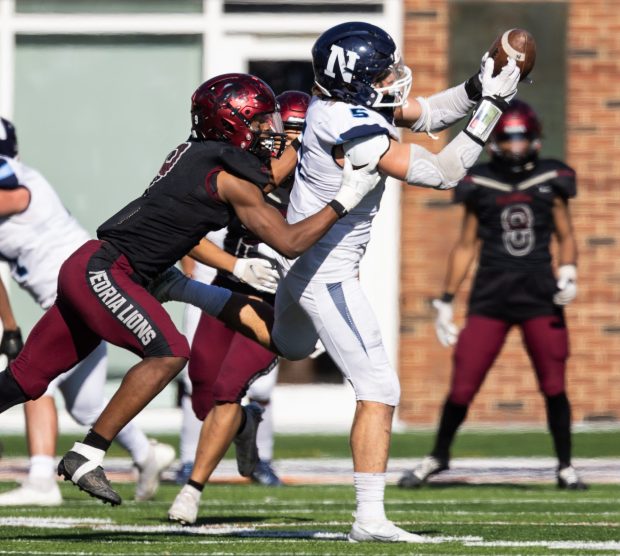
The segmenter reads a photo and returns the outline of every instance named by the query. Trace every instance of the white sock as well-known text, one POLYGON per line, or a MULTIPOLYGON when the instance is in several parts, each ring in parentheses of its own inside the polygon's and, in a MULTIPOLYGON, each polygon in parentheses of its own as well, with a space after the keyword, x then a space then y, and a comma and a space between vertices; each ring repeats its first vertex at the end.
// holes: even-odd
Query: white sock
POLYGON ((191 399, 191 395, 184 394, 181 401, 182 415, 182 421, 179 447, 180 459, 183 464, 188 463, 193 464, 202 426, 202 422, 195 415, 192 408, 191 399))
POLYGON ((134 424, 131 420, 117 435, 115 439, 122 447, 128 451, 131 456, 134 463, 140 466, 145 463, 149 455, 151 443, 143 431, 134 424))
POLYGON ((262 420, 258 426, 256 441, 260 460, 265 461, 271 461, 273 457, 274 434, 273 423, 273 411, 271 403, 264 404, 260 402, 258 402, 264 409, 262 416, 262 420))
POLYGON ((386 478, 386 473, 362 473, 354 472, 354 482, 356 497, 356 521, 362 523, 386 520, 384 505, 384 494, 386 478))
POLYGON ((54 457, 45 455, 34 455, 30 457, 29 479, 34 481, 49 480, 55 479, 55 461, 54 457))

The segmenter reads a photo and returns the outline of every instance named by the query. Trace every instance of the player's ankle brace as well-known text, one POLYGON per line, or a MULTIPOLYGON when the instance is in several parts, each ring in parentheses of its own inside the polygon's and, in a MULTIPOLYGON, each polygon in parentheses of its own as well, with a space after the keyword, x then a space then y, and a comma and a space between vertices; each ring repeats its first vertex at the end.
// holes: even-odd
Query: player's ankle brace
POLYGON ((3 372, 0 372, 0 413, 15 405, 26 402, 30 399, 23 391, 13 376, 8 366, 3 372))

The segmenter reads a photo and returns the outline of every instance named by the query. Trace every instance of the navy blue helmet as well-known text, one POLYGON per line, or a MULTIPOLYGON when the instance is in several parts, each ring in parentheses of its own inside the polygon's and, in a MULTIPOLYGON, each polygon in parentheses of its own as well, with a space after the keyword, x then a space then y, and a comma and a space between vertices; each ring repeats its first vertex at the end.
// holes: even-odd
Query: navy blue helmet
POLYGON ((324 32, 314 44, 312 52, 315 83, 323 95, 350 103, 375 108, 402 106, 406 101, 412 82, 411 71, 403 64, 396 46, 391 36, 379 27, 363 22, 348 22, 333 27, 324 32))
POLYGON ((3 118, 0 118, 0 154, 7 157, 14 158, 17 156, 18 152, 17 138, 15 128, 11 122, 3 118))

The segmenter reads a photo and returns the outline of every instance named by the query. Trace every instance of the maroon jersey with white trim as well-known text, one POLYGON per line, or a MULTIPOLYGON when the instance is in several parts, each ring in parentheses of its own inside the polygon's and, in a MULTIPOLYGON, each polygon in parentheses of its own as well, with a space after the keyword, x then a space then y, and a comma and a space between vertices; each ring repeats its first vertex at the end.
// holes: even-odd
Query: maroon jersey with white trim
POLYGON ((502 170, 501 166, 492 162, 474 166, 455 189, 454 200, 465 204, 478 218, 478 237, 482 242, 479 264, 480 269, 515 270, 526 270, 549 266, 551 262, 549 246, 554 227, 552 211, 554 200, 558 196, 566 200, 576 195, 576 178, 574 170, 556 159, 538 160, 533 169, 520 173, 510 173, 502 170))
POLYGON ((147 282, 190 251, 207 233, 225 227, 235 214, 231 206, 219 199, 215 184, 215 176, 222 170, 262 187, 268 183, 270 177, 265 171, 259 158, 249 152, 222 142, 208 141, 200 142, 191 140, 180 145, 168 155, 160 170, 144 193, 100 226, 97 231, 98 238, 110 242, 127 257, 135 271, 147 282))

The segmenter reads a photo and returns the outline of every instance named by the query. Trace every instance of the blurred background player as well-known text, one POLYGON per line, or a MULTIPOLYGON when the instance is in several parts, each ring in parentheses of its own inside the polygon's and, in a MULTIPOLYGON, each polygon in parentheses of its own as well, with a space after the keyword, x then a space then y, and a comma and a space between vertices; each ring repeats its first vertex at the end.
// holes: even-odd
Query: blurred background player
MULTIPOLYGON (((261 376, 250 384, 247 393, 249 401, 259 404, 263 411, 257 434, 257 444, 259 460, 251 476, 252 481, 268 486, 278 486, 282 483, 271 465, 274 441, 273 414, 271 395, 277 381, 278 364, 272 371, 261 376)), ((273 254, 268 247, 236 221, 226 229, 208 234, 208 239, 224 249, 236 258, 261 257, 273 260, 273 254)), ((182 399, 183 421, 180 444, 181 466, 177 475, 177 483, 184 484, 190 476, 199 434, 200 424, 191 407, 190 397, 193 391, 189 375, 185 373, 184 384, 184 395, 182 399)), ((310 98, 309 94, 299 91, 286 91, 276 97, 280 106, 280 112, 289 144, 300 135, 310 98)), ((182 263, 186 274, 191 274, 193 278, 209 284, 215 278, 216 270, 186 257, 182 263)), ((294 173, 278 188, 267 195, 268 201, 285 214, 290 190, 294 180, 294 173)), ((244 266, 232 263, 233 272, 222 270, 214 283, 235 290, 239 287, 244 266)), ((185 331, 191 346, 200 315, 200 310, 192 305, 186 305, 185 314, 185 331)), ((251 286, 248 292, 273 302, 273 296, 264 296, 275 292, 275 287, 271 292, 266 283, 258 281, 259 291, 251 286)), ((213 318, 206 315, 202 317, 207 321, 213 318)))
MULTIPOLYGON (((9 121, 0 118, 0 126, 4 132, 0 134, 0 256, 9 263, 13 278, 45 311, 54 303, 60 266, 74 250, 90 239, 88 234, 68 212, 49 183, 40 173, 19 161, 15 129, 9 121)), ((58 419, 54 396, 56 389, 62 394, 67 411, 81 425, 92 425, 105 406, 104 387, 107 376, 107 346, 102 342, 90 355, 70 371, 53 381, 41 398, 25 403, 26 432, 30 457, 29 475, 22 487, 0 494, 0 506, 15 505, 59 505, 63 500, 55 478, 55 454, 58 431, 58 419)), ((150 440, 134 424, 129 423, 117 437, 118 442, 129 451, 139 472, 135 495, 136 500, 147 500, 153 497, 159 484, 159 474, 173 462, 176 453, 171 446, 150 440)), ((3 320, 4 331, 1 351, 11 360, 17 356, 22 347, 21 335, 9 306, 7 296, 1 296, 0 302, 8 305, 9 320, 3 320)))
POLYGON ((519 326, 524 344, 535 370, 540 390, 545 400, 548 423, 558 461, 557 478, 558 487, 577 490, 587 488, 571 464, 571 412, 565 384, 566 362, 569 354, 568 337, 563 307, 574 299, 577 291, 577 248, 570 215, 568 200, 576 195, 575 171, 558 160, 539 159, 541 144, 541 124, 534 110, 522 101, 514 100, 501 117, 492 134, 489 146, 491 162, 473 167, 455 190, 455 201, 464 204, 464 214, 460 236, 450 255, 442 298, 432 301, 437 313, 436 330, 439 341, 445 346, 457 345, 454 351, 451 387, 444 405, 433 449, 413 471, 406 472, 399 481, 401 488, 418 487, 431 476, 449 468, 450 448, 457 430, 465 419, 470 405, 499 353, 512 326, 519 326), (452 300, 479 252, 478 268, 471 291, 466 324, 460 334, 453 320, 452 300), (550 246, 552 235, 557 238, 558 264, 557 279, 553 273, 550 246))
MULTIPOLYGON (((214 405, 229 403, 232 397, 239 404, 246 391, 250 402, 244 409, 247 419, 257 420, 254 438, 239 439, 239 434, 235 438, 240 473, 266 486, 278 486, 282 484, 271 465, 273 454, 273 418, 270 398, 277 379, 277 356, 244 336, 232 330, 210 315, 202 313, 192 341, 190 358, 188 366, 193 410, 199 420, 204 420, 214 405), (244 460, 251 461, 249 473, 243 472, 244 460)), ((275 268, 275 252, 261 241, 235 217, 229 224, 221 238, 224 258, 228 256, 228 265, 218 263, 212 265, 220 269, 212 283, 230 290, 259 297, 273 305, 277 281, 262 281, 244 271, 253 269, 254 261, 262 260, 275 268)), ((207 423, 205 424, 198 443, 193 467, 187 482, 177 496, 168 513, 170 519, 188 524, 196 522, 201 491, 221 457, 211 449, 207 423)), ((310 96, 300 91, 287 91, 277 97, 289 145, 300 135, 310 96)), ((293 179, 289 177, 276 189, 266 195, 266 201, 285 214, 293 179)), ((199 269, 199 273, 205 278, 204 271, 199 269)))

